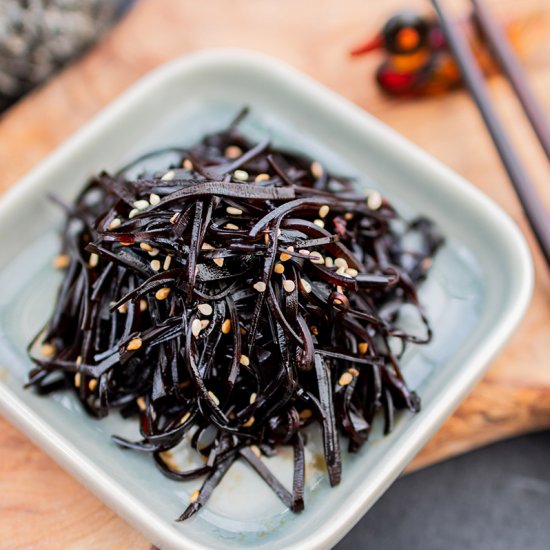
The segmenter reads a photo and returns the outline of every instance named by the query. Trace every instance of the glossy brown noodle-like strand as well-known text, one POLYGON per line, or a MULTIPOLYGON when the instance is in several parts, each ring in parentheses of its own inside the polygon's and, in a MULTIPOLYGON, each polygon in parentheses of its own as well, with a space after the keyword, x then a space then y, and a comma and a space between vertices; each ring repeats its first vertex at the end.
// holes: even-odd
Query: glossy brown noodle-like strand
POLYGON ((35 364, 28 383, 44 395, 70 386, 90 415, 103 418, 113 409, 138 420, 142 439, 133 442, 114 435, 117 445, 151 454, 160 471, 173 480, 205 479, 179 520, 189 518, 204 505, 235 459, 246 461, 292 511, 304 509, 305 427, 317 425, 321 430, 330 485, 338 484, 342 476, 341 435, 347 439, 349 452, 358 451, 368 438, 376 414, 383 411, 386 433, 393 427, 396 410, 419 411, 419 398, 408 388, 399 369, 399 358, 407 343, 429 342, 432 333, 416 293, 442 240, 432 223, 424 217, 405 222, 377 191, 360 192, 349 179, 332 174, 317 161, 272 146, 268 140, 253 145, 237 130, 242 114, 226 131, 214 133, 190 149, 175 147, 149 153, 112 175, 102 173, 91 179, 72 205, 63 205, 67 218, 57 265, 65 273, 51 319, 29 347, 35 364), (283 444, 294 448, 293 488, 286 489, 269 470, 269 457, 283 444), (169 453, 178 445, 190 445, 203 459, 203 465, 182 471, 169 453), (411 335, 399 323, 404 308, 417 310, 419 330, 411 335))

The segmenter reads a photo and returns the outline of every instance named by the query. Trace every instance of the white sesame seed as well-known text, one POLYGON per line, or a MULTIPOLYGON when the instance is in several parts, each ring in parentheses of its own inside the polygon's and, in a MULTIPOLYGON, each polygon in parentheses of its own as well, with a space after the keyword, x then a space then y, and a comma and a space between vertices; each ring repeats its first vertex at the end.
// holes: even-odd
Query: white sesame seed
POLYGON ((222 324, 222 326, 221 330, 223 334, 228 334, 231 330, 231 320, 226 318, 222 324))
POLYGON ((310 251, 306 249, 301 249, 300 251, 299 249, 299 254, 303 255, 308 256, 310 255, 310 251))
POLYGON ((137 215, 138 215, 140 211, 136 208, 135 208, 131 210, 128 216, 129 219, 131 219, 137 215))
POLYGON ((242 364, 244 366, 248 366, 250 365, 250 361, 248 356, 244 355, 241 355, 240 358, 240 364, 242 364))
POLYGON ((121 304, 117 309, 118 312, 122 314, 126 314, 128 310, 128 308, 126 304, 121 304))
POLYGON ((355 277, 358 275, 358 271, 356 269, 352 268, 348 268, 345 273, 351 277, 355 277))
POLYGON ((285 269, 283 264, 279 263, 276 263, 274 267, 274 272, 278 274, 283 274, 285 269))
POLYGON ((81 384, 81 373, 79 372, 78 371, 75 375, 74 380, 74 384, 76 388, 79 388, 81 384))
POLYGON ((268 181, 270 178, 271 177, 267 174, 265 173, 261 173, 257 175, 255 179, 255 182, 268 181))
POLYGON ((122 223, 120 219, 118 218, 114 218, 110 223, 108 226, 108 229, 111 230, 117 229, 121 224, 122 223))
POLYGON ((300 285, 303 290, 307 293, 310 293, 312 290, 312 288, 310 284, 307 280, 303 279, 300 279, 300 285))
POLYGON ((168 270, 170 267, 172 259, 172 257, 171 255, 167 255, 164 261, 163 268, 164 270, 168 270))
POLYGON ((208 316, 212 315, 213 311, 213 309, 211 305, 207 303, 202 303, 197 306, 197 309, 204 315, 208 316))
POLYGON ((174 225, 177 221, 179 216, 179 213, 176 213, 172 215, 170 219, 170 223, 174 225))
POLYGON ((147 209, 150 205, 148 201, 143 199, 142 200, 138 200, 134 202, 134 207, 141 211, 147 209))
POLYGON ((336 274, 344 276, 346 273, 346 268, 344 267, 338 267, 337 271, 336 269, 336 274))
POLYGON ((143 312, 147 310, 148 309, 148 305, 146 300, 144 299, 140 299, 139 306, 140 311, 143 312))
POLYGON ((226 212, 231 215, 235 215, 238 216, 243 214, 243 212, 241 209, 234 207, 229 206, 226 208, 226 212))
POLYGON ((152 193, 154 194, 150 194, 149 201, 151 205, 158 205, 161 201, 160 195, 152 193))
POLYGON ((40 348, 40 354, 46 357, 50 357, 53 356, 56 350, 55 346, 49 343, 44 343, 40 348))
POLYGON ((322 264, 326 263, 321 253, 316 251, 312 251, 314 252, 311 252, 309 258, 312 263, 317 264, 322 264))
POLYGON ((169 181, 174 179, 175 175, 175 172, 172 170, 170 170, 164 174, 161 178, 161 180, 165 181, 169 181))
POLYGON ((151 268, 155 271, 159 271, 161 266, 160 261, 155 259, 156 260, 152 260, 150 263, 151 268))
POLYGON ((325 225, 323 220, 319 219, 315 219, 314 222, 314 224, 322 228, 324 228, 325 225))
POLYGON ((217 407, 220 403, 220 402, 218 398, 212 391, 208 391, 208 394, 211 399, 215 404, 217 407))
POLYGON ((330 210, 330 207, 327 205, 322 205, 319 210, 319 214, 320 218, 325 218, 328 214, 330 210))
POLYGON ((343 258, 336 258, 334 261, 334 265, 338 266, 336 267, 341 267, 345 269, 349 268, 348 267, 348 264, 346 260, 343 258))
POLYGON ((236 225, 231 223, 228 223, 223 226, 227 229, 233 230, 237 230, 240 228, 236 225))
POLYGON ((256 445, 252 444, 251 446, 250 444, 250 450, 255 454, 257 458, 261 458, 261 452, 260 448, 256 445))
POLYGON ((324 173, 324 170, 322 166, 318 161, 315 161, 311 163, 310 169, 311 173, 314 177, 318 179, 322 177, 324 173))
POLYGON ((188 412, 180 419, 179 424, 181 425, 185 423, 191 416, 191 414, 192 413, 188 412))
POLYGON ((140 243, 140 248, 146 251, 150 251, 153 250, 153 247, 147 243, 140 243))
POLYGON ((186 170, 190 171, 194 168, 193 164, 190 159, 185 159, 183 162, 182 167, 186 170))
POLYGON ((250 404, 254 404, 255 403, 257 398, 257 394, 254 392, 252 393, 251 393, 249 401, 250 404))
POLYGON ((167 287, 163 287, 158 290, 155 295, 156 299, 160 301, 164 300, 167 298, 171 291, 171 289, 167 287))
POLYGON ((142 412, 146 410, 146 405, 144 397, 141 396, 136 399, 136 403, 138 407, 142 412))
POLYGON ((253 285, 253 288, 259 292, 265 292, 266 288, 266 284, 260 280, 253 285))
POLYGON ((231 145, 226 148, 224 152, 224 156, 229 159, 235 159, 241 156, 242 155, 242 151, 240 147, 233 145, 231 145))
POLYGON ((358 350, 361 355, 363 355, 367 353, 368 349, 368 343, 366 342, 360 342, 358 345, 358 350))
POLYGON ((97 266, 99 261, 99 256, 95 253, 91 253, 93 254, 90 254, 89 262, 89 266, 93 268, 97 266))
POLYGON ((235 170, 233 173, 233 177, 238 180, 243 181, 247 181, 249 177, 249 173, 244 170, 235 170))
POLYGON ((191 331, 193 335, 193 336, 198 337, 200 333, 201 329, 201 323, 199 319, 195 319, 192 323, 191 327, 191 331))
MULTIPOLYGON (((280 258, 281 262, 284 262, 290 260, 292 256, 289 254, 284 252, 280 254, 280 258)), ((290 246, 286 249, 291 252, 295 251, 294 250, 294 247, 292 246, 290 246)))
POLYGON ((286 292, 290 293, 294 291, 296 286, 294 282, 294 281, 288 279, 284 281, 283 282, 283 287, 286 292))
POLYGON ((149 251, 148 252, 149 256, 153 257, 157 256, 160 252, 159 249, 155 248, 153 248, 149 251))
POLYGON ((201 320, 200 323, 201 327, 201 331, 207 328, 210 323, 210 321, 208 320, 201 320))
POLYGON ((255 420, 254 416, 251 416, 244 424, 243 422, 243 427, 247 427, 246 428, 250 427, 254 424, 255 420))
POLYGON ((353 375, 348 372, 344 372, 340 377, 338 381, 338 385, 344 386, 349 385, 353 379, 353 375))
POLYGON ((349 212, 348 212, 344 214, 344 219, 348 221, 352 220, 354 216, 353 213, 349 212))
POLYGON ((325 256, 325 263, 326 267, 331 268, 334 266, 334 262, 332 258, 332 257, 327 256, 326 258, 325 256))
POLYGON ((143 343, 141 339, 139 338, 133 338, 129 343, 127 347, 128 352, 129 351, 133 351, 137 350, 141 348, 143 343))
POLYGON ((97 379, 93 378, 90 381, 89 379, 88 385, 89 391, 93 392, 96 388, 98 384, 98 383, 97 379))
POLYGON ((381 207, 382 203, 382 198, 379 192, 375 191, 373 191, 369 193, 367 200, 367 206, 372 210, 377 210, 381 207))
POLYGON ((65 254, 61 254, 56 257, 53 261, 53 266, 57 269, 64 269, 68 267, 70 263, 70 258, 69 256, 65 254))

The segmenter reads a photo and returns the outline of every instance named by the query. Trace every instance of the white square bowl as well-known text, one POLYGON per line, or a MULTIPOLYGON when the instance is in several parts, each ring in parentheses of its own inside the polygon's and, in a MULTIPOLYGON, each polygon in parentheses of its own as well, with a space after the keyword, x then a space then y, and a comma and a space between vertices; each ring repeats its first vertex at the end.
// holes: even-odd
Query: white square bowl
MULTIPOLYGON (((158 69, 130 89, 1 198, 0 209, 0 408, 8 418, 106 503, 160 547, 193 550, 209 548, 318 549, 333 546, 371 506, 460 402, 516 327, 530 300, 533 275, 531 258, 522 235, 505 213, 473 186, 360 109, 287 66, 261 55, 236 51, 214 51, 190 55, 158 69), (162 477, 148 456, 119 449, 110 440, 110 433, 129 434, 132 428, 115 414, 100 422, 87 417, 74 397, 67 393, 44 399, 21 388, 31 364, 24 348, 50 313, 59 279, 50 264, 58 246, 59 212, 45 200, 45 192, 53 190, 70 200, 90 175, 102 169, 114 169, 142 151, 170 144, 192 144, 208 132, 223 128, 243 105, 252 107, 252 115, 243 127, 249 136, 258 137, 270 131, 278 144, 303 150, 344 174, 357 175, 360 184, 378 188, 396 202, 402 213, 424 213, 436 222, 447 239, 420 294, 433 323, 435 336, 432 344, 409 350, 403 361, 406 379, 422 395, 423 409, 417 415, 401 414, 391 435, 382 438, 378 432, 355 456, 344 453, 343 482, 331 490, 319 461, 319 442, 314 435, 308 444, 306 511, 290 514, 245 464, 235 464, 198 517, 183 523, 174 522, 198 482, 179 483, 162 477)), ((283 452, 271 464, 283 481, 290 479, 290 458, 283 452)))

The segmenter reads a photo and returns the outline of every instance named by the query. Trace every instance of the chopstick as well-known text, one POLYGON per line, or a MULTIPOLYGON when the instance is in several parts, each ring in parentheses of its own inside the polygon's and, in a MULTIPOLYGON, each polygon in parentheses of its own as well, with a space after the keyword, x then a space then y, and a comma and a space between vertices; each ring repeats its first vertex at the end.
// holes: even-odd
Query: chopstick
POLYGON ((440 20, 442 29, 471 95, 474 100, 491 136, 526 216, 548 265, 550 268, 550 217, 535 189, 527 172, 523 166, 508 137, 495 111, 482 73, 466 39, 457 23, 446 13, 439 0, 431 0, 440 20))
POLYGON ((545 111, 529 86, 527 77, 503 29, 492 16, 482 0, 471 0, 474 10, 474 15, 484 37, 487 41, 492 53, 515 92, 532 127, 536 134, 545 153, 550 161, 550 128, 545 111))

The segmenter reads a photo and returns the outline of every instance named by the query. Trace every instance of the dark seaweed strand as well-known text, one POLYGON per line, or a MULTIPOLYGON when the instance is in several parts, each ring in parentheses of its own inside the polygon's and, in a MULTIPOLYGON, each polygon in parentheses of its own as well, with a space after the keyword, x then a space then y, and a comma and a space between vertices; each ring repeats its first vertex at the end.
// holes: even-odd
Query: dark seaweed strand
POLYGON ((422 217, 406 223, 377 191, 358 192, 348 179, 331 174, 320 163, 298 153, 279 150, 267 141, 252 144, 237 129, 243 111, 226 131, 209 135, 192 148, 173 147, 148 153, 111 176, 104 172, 91 179, 72 205, 63 205, 67 219, 62 237, 62 251, 54 263, 65 272, 51 320, 29 346, 35 365, 27 383, 43 395, 71 387, 89 414, 101 418, 114 409, 139 420, 141 440, 113 439, 119 446, 151 454, 161 473, 175 480, 206 478, 180 519, 189 518, 203 506, 234 460, 245 460, 289 508, 297 512, 304 507, 305 460, 302 428, 315 423, 322 429, 325 459, 331 485, 338 485, 342 473, 341 436, 346 438, 350 452, 358 451, 368 438, 375 415, 383 410, 386 432, 391 430, 397 410, 419 410, 419 398, 408 388, 399 370, 399 356, 407 344, 428 342, 432 333, 415 291, 425 278, 442 239, 430 221, 422 217), (281 445, 291 445, 295 454, 292 490, 285 488, 269 470, 269 459, 281 445), (202 456, 204 465, 182 471, 169 452, 184 441, 202 456), (408 335, 398 324, 403 305, 416 307, 426 331, 408 335), (414 249, 406 244, 414 236, 414 249), (402 344, 397 355, 395 341, 402 344))

